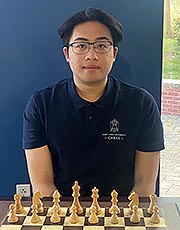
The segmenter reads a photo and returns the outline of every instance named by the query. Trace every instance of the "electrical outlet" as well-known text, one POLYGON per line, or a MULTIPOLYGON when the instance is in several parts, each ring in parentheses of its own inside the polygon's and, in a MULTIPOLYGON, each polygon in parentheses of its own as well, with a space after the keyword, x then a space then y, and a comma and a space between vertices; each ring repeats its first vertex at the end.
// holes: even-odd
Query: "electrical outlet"
POLYGON ((16 184, 16 193, 19 194, 23 197, 30 197, 30 184, 16 184))

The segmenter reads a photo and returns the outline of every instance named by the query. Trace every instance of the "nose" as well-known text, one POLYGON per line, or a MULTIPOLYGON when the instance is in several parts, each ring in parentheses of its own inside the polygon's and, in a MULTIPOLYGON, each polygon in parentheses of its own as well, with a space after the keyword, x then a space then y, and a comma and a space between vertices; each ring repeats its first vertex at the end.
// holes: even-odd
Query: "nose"
POLYGON ((95 50, 94 49, 93 45, 90 45, 89 51, 87 52, 85 56, 85 60, 98 60, 99 59, 97 54, 95 50))

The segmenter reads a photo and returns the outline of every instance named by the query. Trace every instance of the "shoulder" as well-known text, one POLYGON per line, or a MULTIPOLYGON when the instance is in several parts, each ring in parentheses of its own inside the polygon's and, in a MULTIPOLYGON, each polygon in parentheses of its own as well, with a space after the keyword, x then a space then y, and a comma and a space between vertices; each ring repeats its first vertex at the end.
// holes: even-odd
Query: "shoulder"
POLYGON ((55 83, 43 88, 36 90, 33 94, 34 97, 44 97, 54 94, 54 93, 65 92, 67 89, 68 82, 72 81, 72 79, 70 78, 66 78, 68 79, 63 79, 55 83))
POLYGON ((154 100, 154 98, 151 93, 147 90, 143 88, 133 85, 117 79, 116 78, 111 76, 110 79, 113 83, 114 87, 118 87, 117 88, 120 94, 124 96, 124 99, 132 99, 140 101, 145 100, 155 101, 154 100))
POLYGON ((46 105, 50 105, 53 101, 53 103, 57 103, 58 98, 66 98, 66 95, 69 82, 73 81, 72 80, 71 78, 67 78, 59 81, 53 84, 48 86, 34 91, 30 98, 29 99, 26 106, 26 110, 28 108, 34 108, 38 109, 39 107, 43 107, 46 105))

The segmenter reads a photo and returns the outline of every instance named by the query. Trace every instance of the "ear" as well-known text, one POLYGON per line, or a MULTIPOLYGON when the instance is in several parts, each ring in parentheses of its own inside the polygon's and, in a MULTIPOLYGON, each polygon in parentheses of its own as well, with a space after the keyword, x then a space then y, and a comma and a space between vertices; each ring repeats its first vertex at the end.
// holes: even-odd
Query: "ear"
POLYGON ((117 48, 119 47, 114 47, 114 62, 116 59, 116 57, 119 49, 117 48))
POLYGON ((64 55, 67 62, 69 62, 69 52, 67 47, 64 47, 63 50, 64 55))

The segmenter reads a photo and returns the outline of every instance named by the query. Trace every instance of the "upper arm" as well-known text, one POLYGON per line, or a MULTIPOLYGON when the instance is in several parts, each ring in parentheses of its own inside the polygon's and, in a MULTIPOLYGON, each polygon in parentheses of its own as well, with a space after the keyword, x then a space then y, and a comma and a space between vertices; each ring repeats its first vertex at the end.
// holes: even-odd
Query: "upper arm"
POLYGON ((37 188, 38 189, 44 186, 48 187, 48 185, 54 187, 53 173, 53 169, 51 155, 47 146, 48 145, 38 148, 25 150, 26 155, 27 163, 29 174, 33 188, 33 190, 37 188))

